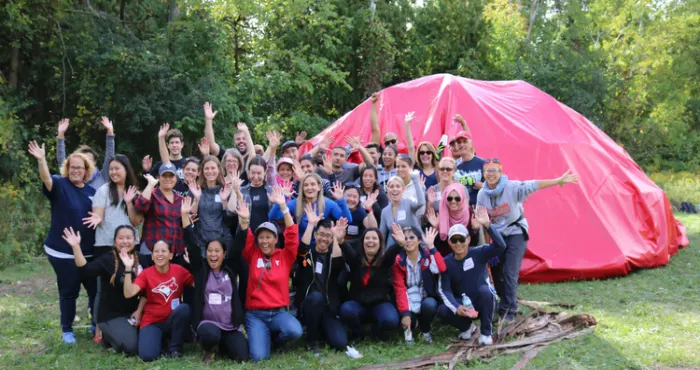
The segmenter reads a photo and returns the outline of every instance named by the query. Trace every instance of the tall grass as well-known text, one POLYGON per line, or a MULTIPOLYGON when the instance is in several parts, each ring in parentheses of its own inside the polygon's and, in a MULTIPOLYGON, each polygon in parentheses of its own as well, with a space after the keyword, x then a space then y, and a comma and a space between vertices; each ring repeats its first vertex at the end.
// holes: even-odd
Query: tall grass
POLYGON ((5 183, 0 188, 0 270, 17 263, 23 262, 34 256, 39 255, 42 251, 43 241, 48 231, 50 224, 50 205, 37 188, 27 188, 21 189, 13 185, 5 183))
POLYGON ((700 204, 700 177, 697 173, 687 172, 676 172, 666 171, 664 172, 655 172, 650 174, 650 178, 665 191, 672 204, 676 207, 682 202, 690 202, 697 206, 700 204))

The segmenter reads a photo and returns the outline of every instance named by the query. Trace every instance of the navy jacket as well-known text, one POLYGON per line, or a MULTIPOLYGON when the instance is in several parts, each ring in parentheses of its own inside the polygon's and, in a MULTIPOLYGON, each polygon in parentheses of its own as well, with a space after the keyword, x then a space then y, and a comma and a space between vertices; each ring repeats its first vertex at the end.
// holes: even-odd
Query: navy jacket
MULTIPOLYGON (((417 262, 421 269, 421 276, 423 289, 428 297, 438 298, 437 289, 437 281, 440 273, 445 273, 446 266, 442 256, 435 248, 428 249, 419 247, 420 256, 417 262)), ((397 257, 393 266, 393 283, 397 307, 401 316, 409 316, 411 313, 408 300, 406 280, 407 276, 407 261, 408 259, 406 251, 402 249, 397 257)))

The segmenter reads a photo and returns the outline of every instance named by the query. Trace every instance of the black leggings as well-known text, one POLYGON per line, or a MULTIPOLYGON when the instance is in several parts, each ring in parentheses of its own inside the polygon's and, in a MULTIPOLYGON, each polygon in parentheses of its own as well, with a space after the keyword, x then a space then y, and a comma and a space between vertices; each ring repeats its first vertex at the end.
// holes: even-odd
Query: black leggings
POLYGON ((123 352, 129 355, 135 355, 138 351, 138 328, 129 324, 127 317, 119 317, 105 322, 101 322, 98 324, 102 332, 104 343, 118 352, 123 352))
POLYGON ((243 333, 237 330, 229 331, 225 331, 211 323, 204 323, 198 326, 197 333, 198 339, 204 351, 211 352, 218 346, 220 355, 225 353, 232 361, 247 361, 249 355, 248 342, 243 333))

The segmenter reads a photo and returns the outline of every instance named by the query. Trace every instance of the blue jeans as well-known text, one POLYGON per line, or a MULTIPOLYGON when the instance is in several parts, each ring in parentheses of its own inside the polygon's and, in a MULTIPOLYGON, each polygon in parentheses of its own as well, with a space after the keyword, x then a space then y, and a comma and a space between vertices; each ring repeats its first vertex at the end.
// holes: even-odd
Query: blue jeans
POLYGON ((59 294, 60 322, 63 332, 72 332, 72 326, 76 311, 76 301, 79 295, 81 283, 88 292, 89 305, 92 309, 90 314, 94 314, 94 303, 96 292, 96 279, 93 277, 82 277, 75 263, 74 259, 62 259, 49 256, 47 257, 54 270, 56 275, 59 294))
POLYGON ((438 303, 433 297, 428 297, 423 299, 421 303, 421 308, 418 314, 411 312, 411 318, 412 328, 419 327, 422 333, 429 333, 431 329, 431 324, 438 310, 438 303))
POLYGON ((150 324, 140 329, 138 343, 138 353, 140 358, 144 361, 152 361, 156 359, 160 356, 163 342, 163 333, 170 333, 170 338, 169 351, 182 351, 184 339, 190 326, 190 318, 191 310, 187 303, 181 303, 176 308, 164 322, 150 324))
POLYGON ((496 290, 501 299, 498 308, 499 313, 504 314, 516 314, 518 307, 517 297, 518 295, 518 282, 520 269, 527 247, 527 242, 522 234, 517 234, 504 237, 507 246, 506 249, 500 257, 500 263, 492 267, 492 273, 496 290))
POLYGON ((318 292, 312 292, 307 295, 302 304, 303 319, 307 327, 307 341, 311 342, 315 342, 320 339, 322 330, 329 345, 334 349, 344 351, 348 343, 348 339, 347 332, 338 318, 333 314, 328 306, 322 293, 318 292))
POLYGON ((372 331, 375 336, 380 339, 387 339, 389 332, 398 327, 399 323, 399 313, 391 302, 384 302, 369 306, 365 306, 356 301, 348 301, 343 303, 340 309, 340 316, 341 320, 350 330, 354 337, 360 338, 364 335, 362 325, 363 322, 371 321, 373 325, 372 331))
MULTIPOLYGON (((478 288, 477 294, 467 294, 472 302, 476 311, 478 311, 478 318, 480 321, 480 334, 487 336, 492 335, 492 323, 495 305, 495 297, 488 285, 483 285, 478 288)), ((438 315, 442 321, 457 328, 462 332, 469 329, 472 322, 471 318, 459 316, 452 312, 446 305, 442 304, 438 310, 438 315)))
POLYGON ((276 345, 282 345, 287 342, 298 339, 302 336, 303 332, 301 325, 297 319, 288 312, 284 311, 264 310, 250 310, 245 313, 245 323, 249 346, 250 356, 250 360, 257 362, 263 360, 269 359, 270 355, 271 341, 274 341, 276 345))

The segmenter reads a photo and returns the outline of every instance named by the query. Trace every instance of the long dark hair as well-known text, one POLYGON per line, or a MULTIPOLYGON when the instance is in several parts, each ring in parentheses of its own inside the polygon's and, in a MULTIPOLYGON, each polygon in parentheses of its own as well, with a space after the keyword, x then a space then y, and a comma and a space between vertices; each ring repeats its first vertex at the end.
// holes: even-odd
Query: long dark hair
MULTIPOLYGON (((391 145, 385 147, 383 153, 382 151, 382 155, 385 151, 390 150, 394 152, 395 156, 395 163, 398 159, 398 150, 395 146, 391 145)), ((384 162, 383 155, 380 159, 382 166, 386 167, 385 163, 384 162)), ((396 167, 396 164, 394 164, 394 167, 396 167)))
POLYGON ((373 172, 375 177, 375 182, 373 186, 372 192, 373 192, 379 189, 378 178, 378 173, 376 167, 372 165, 367 165, 361 170, 359 175, 360 191, 361 195, 364 191, 364 188, 362 180, 364 173, 369 170, 373 172))
POLYGON ((360 252, 362 255, 363 265, 367 267, 375 266, 379 266, 381 264, 384 257, 384 241, 380 229, 375 227, 371 227, 366 229, 363 233, 360 239, 360 252), (369 261, 365 253, 364 246, 364 242, 366 234, 370 232, 375 232, 379 240, 379 249, 376 255, 372 261, 369 261))
MULTIPOLYGON (((121 262, 121 260, 117 252, 116 247, 112 249, 114 257, 114 272, 110 279, 110 285, 114 286, 117 273, 118 267, 121 262)), ((129 225, 119 225, 115 230, 114 236, 113 240, 117 241, 116 240, 118 234, 120 230, 125 229, 129 229, 132 233, 134 237, 134 241, 136 241, 136 229, 129 225)), ((138 262, 138 255, 136 251, 136 247, 135 245, 131 252, 127 253, 134 259, 136 265, 138 262)))
MULTIPOLYGON (((127 191, 130 186, 137 186, 136 176, 135 175, 133 169, 127 156, 122 154, 118 154, 110 160, 110 164, 115 161, 118 162, 125 168, 126 176, 124 187, 124 190, 127 191)), ((119 192, 118 194, 117 184, 113 182, 110 177, 109 184, 109 190, 111 205, 116 207, 120 201, 119 192)), ((121 206, 126 213, 127 208, 126 202, 122 202, 121 206)))

